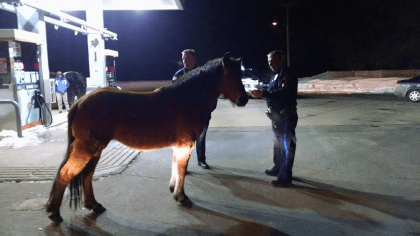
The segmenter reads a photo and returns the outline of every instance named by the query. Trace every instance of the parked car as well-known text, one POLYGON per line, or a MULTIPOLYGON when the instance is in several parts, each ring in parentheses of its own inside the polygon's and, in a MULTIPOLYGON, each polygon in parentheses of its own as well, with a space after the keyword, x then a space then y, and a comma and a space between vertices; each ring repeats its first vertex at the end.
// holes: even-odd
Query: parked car
MULTIPOLYGON (((268 83, 266 81, 262 80, 258 77, 254 74, 256 74, 253 70, 249 68, 245 68, 242 63, 241 67, 242 73, 242 82, 244 86, 246 92, 249 97, 252 97, 252 95, 250 91, 255 90, 262 89, 268 87, 268 83)), ((224 95, 220 95, 219 98, 224 99, 224 95)))
POLYGON ((416 102, 420 102, 420 76, 419 76, 404 80, 398 80, 397 83, 397 87, 394 92, 395 95, 401 97, 406 97, 411 101, 416 102))
POLYGON ((260 81, 249 78, 244 78, 243 77, 242 82, 244 86, 245 90, 249 97, 251 97, 251 92, 249 91, 256 90, 258 89, 259 82, 260 81))
POLYGON ((245 90, 249 97, 251 97, 251 91, 261 89, 267 86, 267 84, 265 84, 263 80, 256 76, 254 71, 251 69, 247 69, 242 66, 242 82, 244 86, 245 90))

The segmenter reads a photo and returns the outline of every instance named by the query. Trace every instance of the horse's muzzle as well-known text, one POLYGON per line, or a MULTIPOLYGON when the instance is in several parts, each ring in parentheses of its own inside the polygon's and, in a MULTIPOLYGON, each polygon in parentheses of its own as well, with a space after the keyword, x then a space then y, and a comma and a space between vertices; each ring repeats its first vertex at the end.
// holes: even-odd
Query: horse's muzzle
POLYGON ((242 107, 246 105, 248 101, 248 99, 249 99, 247 95, 243 96, 241 96, 237 98, 236 103, 237 106, 242 107))

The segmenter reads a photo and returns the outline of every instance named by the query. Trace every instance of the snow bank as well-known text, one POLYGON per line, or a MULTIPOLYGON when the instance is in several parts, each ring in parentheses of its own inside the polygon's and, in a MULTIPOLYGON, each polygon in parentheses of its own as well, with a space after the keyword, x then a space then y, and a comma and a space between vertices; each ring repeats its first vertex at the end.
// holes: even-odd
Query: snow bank
POLYGON ((372 78, 350 77, 342 78, 325 80, 313 79, 308 78, 299 79, 298 91, 301 93, 344 93, 348 94, 355 93, 393 93, 397 85, 397 81, 403 79, 398 77, 388 78, 372 78))

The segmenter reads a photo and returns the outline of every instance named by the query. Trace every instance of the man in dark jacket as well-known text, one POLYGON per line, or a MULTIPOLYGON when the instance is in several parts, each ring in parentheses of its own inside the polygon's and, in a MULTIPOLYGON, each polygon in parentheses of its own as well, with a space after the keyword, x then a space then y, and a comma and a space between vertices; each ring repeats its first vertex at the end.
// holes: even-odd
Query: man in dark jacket
MULTIPOLYGON (((185 67, 177 71, 173 77, 172 82, 172 84, 178 83, 182 81, 184 75, 190 71, 196 68, 195 61, 196 61, 195 52, 193 49, 187 49, 182 52, 182 58, 184 66, 185 67)), ((204 128, 200 136, 196 141, 196 149, 197 155, 198 165, 204 169, 210 169, 209 165, 206 162, 205 150, 206 146, 206 135, 211 117, 211 112, 210 114, 206 119, 204 128)), ((216 108, 217 104, 217 101, 212 110, 212 111, 216 108)))
POLYGON ((272 122, 272 128, 275 134, 274 147, 274 167, 265 171, 266 175, 277 176, 277 180, 271 182, 272 186, 283 187, 292 186, 292 170, 296 147, 296 141, 295 130, 298 119, 296 105, 297 107, 297 94, 298 80, 291 75, 290 68, 284 65, 284 53, 278 49, 268 54, 268 63, 271 69, 275 74, 270 81, 268 88, 261 90, 256 90, 251 92, 253 97, 257 98, 261 97, 266 98, 268 109, 266 113, 272 122))
POLYGON ((179 83, 181 79, 181 77, 190 71, 196 68, 197 67, 195 64, 196 59, 195 52, 193 49, 187 49, 182 52, 182 59, 184 67, 176 72, 173 77, 172 80, 172 84, 179 83))

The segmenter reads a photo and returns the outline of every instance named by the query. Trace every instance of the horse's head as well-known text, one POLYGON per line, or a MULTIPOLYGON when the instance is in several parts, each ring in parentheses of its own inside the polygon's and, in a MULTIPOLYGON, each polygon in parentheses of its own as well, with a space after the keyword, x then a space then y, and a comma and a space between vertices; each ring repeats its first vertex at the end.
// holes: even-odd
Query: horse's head
POLYGON ((244 88, 244 86, 241 80, 242 75, 241 66, 241 59, 236 59, 231 57, 229 52, 223 56, 222 60, 223 74, 219 88, 221 93, 232 102, 238 106, 242 107, 246 105, 248 101, 248 96, 244 88))

